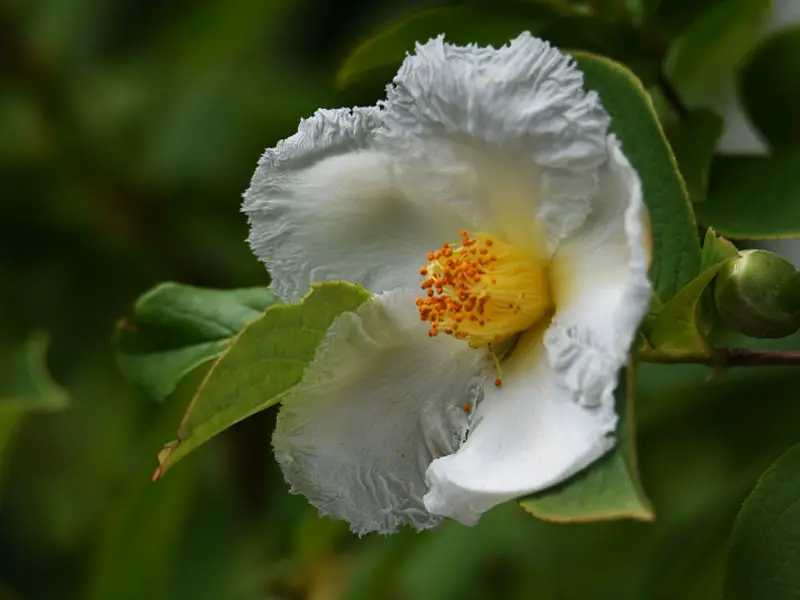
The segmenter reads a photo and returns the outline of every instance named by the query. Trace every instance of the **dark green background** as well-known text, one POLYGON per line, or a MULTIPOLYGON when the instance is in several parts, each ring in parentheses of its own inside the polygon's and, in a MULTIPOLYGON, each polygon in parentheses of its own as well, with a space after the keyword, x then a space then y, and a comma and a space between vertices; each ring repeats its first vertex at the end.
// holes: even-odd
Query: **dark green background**
MULTIPOLYGON (((356 539, 340 524, 318 518, 301 497, 290 496, 269 450, 274 409, 246 420, 188 458, 156 485, 149 482, 160 446, 173 437, 186 401, 179 396, 160 406, 121 379, 109 342, 115 321, 126 314, 137 296, 164 279, 222 288, 268 284, 268 275, 249 251, 239 201, 262 150, 295 131, 299 119, 317 108, 375 103, 388 80, 362 82, 343 91, 334 87, 337 68, 360 39, 425 3, 421 1, 235 0, 21 0, 0 3, 0 168, 2 188, 0 227, 0 349, 7 357, 36 329, 51 334, 50 370, 71 393, 72 407, 62 413, 29 416, 6 455, 0 512, 0 600, 134 600, 381 599, 716 600, 720 595, 723 559, 734 516, 761 472, 800 435, 800 372, 760 370, 725 374, 709 384, 705 368, 642 367, 637 405, 642 478, 656 508, 657 522, 556 525, 535 521, 512 503, 494 510, 474 529, 450 523, 430 533, 356 539)), ((656 16, 641 35, 648 52, 657 57, 693 17, 694 6, 716 3, 646 2, 656 16)), ((593 49, 578 25, 556 32, 575 45, 593 49)), ((649 71, 639 47, 628 61, 645 77, 649 71)), ((594 2, 615 19, 623 2, 594 2)))

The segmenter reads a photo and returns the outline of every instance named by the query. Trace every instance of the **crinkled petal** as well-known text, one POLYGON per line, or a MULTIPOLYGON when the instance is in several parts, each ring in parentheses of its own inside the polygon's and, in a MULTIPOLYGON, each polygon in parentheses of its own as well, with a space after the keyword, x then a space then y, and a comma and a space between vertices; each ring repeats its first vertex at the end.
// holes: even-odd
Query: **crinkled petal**
POLYGON ((455 454, 435 460, 428 469, 427 478, 430 490, 423 500, 430 513, 453 518, 466 525, 474 525, 483 513, 502 502, 545 489, 562 481, 586 467, 613 447, 616 418, 613 402, 588 409, 576 402, 572 391, 552 368, 542 344, 542 331, 530 331, 523 335, 505 365, 502 387, 486 386, 484 398, 476 409, 468 439, 455 454))
POLYGON ((311 283, 329 280, 346 280, 358 283, 375 293, 419 283, 418 268, 426 262, 426 254, 446 241, 456 239, 464 223, 447 207, 427 206, 406 196, 398 183, 398 175, 393 157, 375 146, 372 134, 380 122, 381 112, 377 107, 318 111, 313 117, 303 120, 297 133, 263 154, 244 198, 243 211, 248 215, 250 226, 249 241, 254 252, 267 265, 273 280, 273 289, 286 301, 297 301, 306 293, 311 283))
POLYGON ((399 290, 377 296, 354 313, 347 313, 334 322, 302 381, 283 401, 273 441, 276 457, 293 491, 304 495, 324 515, 347 520, 355 533, 377 532, 389 533, 406 524, 419 530, 435 526, 439 520, 425 509, 422 499, 426 491, 424 475, 433 458, 453 453, 464 438, 472 408, 478 403, 483 383, 492 365, 485 355, 446 335, 430 339, 415 310, 413 290, 399 290))
POLYGON ((623 153, 615 137, 608 136, 609 160, 602 173, 601 185, 590 216, 558 249, 551 271, 557 275, 556 294, 556 315, 544 338, 552 366, 574 393, 578 402, 589 407, 611 402, 619 368, 624 364, 638 328, 652 298, 652 289, 647 274, 651 243, 647 213, 643 203, 640 180, 623 153))
POLYGON ((477 229, 486 229, 520 245, 533 236, 546 236, 546 247, 551 250, 582 222, 591 209, 591 199, 597 189, 599 169, 606 159, 605 137, 609 121, 596 93, 583 91, 583 77, 573 60, 545 42, 524 33, 503 47, 453 46, 444 42, 442 36, 416 47, 416 53, 406 59, 389 89, 382 126, 376 132, 386 146, 392 148, 402 165, 417 173, 427 164, 428 178, 403 178, 402 185, 410 196, 420 196, 434 192, 435 199, 450 204, 477 229), (536 228, 541 221, 547 225, 544 232, 536 228))

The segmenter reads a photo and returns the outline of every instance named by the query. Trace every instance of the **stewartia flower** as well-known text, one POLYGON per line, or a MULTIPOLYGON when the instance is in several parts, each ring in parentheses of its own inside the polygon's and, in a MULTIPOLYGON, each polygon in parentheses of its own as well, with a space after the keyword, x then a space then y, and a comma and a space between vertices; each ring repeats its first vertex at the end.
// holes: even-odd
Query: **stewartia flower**
POLYGON ((283 401, 273 441, 276 455, 288 482, 324 514, 348 520, 354 532, 391 532, 404 523, 422 529, 435 526, 443 515, 470 525, 496 504, 547 488, 587 467, 613 447, 616 422, 613 394, 618 376, 652 292, 646 275, 649 241, 639 179, 608 130, 609 120, 596 94, 582 89, 582 74, 569 57, 526 33, 501 48, 447 45, 441 37, 416 47, 416 55, 408 56, 378 107, 317 111, 295 134, 264 154, 244 199, 252 248, 271 271, 276 292, 287 301, 299 301, 313 281, 346 280, 363 285, 375 295, 356 312, 344 314, 332 325, 302 380, 283 401))

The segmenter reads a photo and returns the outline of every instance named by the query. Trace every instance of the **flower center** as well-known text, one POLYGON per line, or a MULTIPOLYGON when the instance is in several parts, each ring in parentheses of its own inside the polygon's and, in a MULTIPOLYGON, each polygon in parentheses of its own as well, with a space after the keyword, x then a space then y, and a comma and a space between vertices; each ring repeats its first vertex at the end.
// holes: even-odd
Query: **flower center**
POLYGON ((534 255, 516 250, 513 246, 484 233, 471 235, 462 230, 459 248, 445 242, 440 249, 428 254, 429 264, 419 270, 424 279, 420 287, 427 293, 416 301, 421 319, 430 323, 429 335, 433 337, 441 332, 467 341, 474 348, 487 348, 535 325, 550 313, 552 305, 547 269, 543 261, 534 255))

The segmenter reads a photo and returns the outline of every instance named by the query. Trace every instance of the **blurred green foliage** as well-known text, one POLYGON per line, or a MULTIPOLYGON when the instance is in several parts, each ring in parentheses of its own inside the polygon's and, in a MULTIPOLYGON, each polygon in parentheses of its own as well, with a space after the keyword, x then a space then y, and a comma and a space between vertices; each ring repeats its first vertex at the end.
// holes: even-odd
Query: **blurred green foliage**
MULTIPOLYGON (((275 412, 261 412, 217 437, 157 484, 149 483, 163 441, 172 439, 201 373, 192 372, 163 405, 124 382, 113 360, 110 339, 116 321, 131 312, 135 297, 162 280, 222 288, 264 286, 270 279, 246 245, 247 225, 239 211, 240 199, 262 150, 295 131, 298 120, 319 108, 375 103, 389 79, 365 79, 344 89, 336 85, 340 64, 375 33, 436 2, 347 0, 177 0, 170 2, 119 0, 11 0, 0 4, 0 169, 4 188, 0 270, 0 348, 8 366, 27 356, 34 331, 50 333, 49 369, 71 398, 67 411, 28 415, 8 428, 0 512, 0 600, 114 600, 148 598, 169 600, 502 599, 710 600, 720 597, 727 542, 736 514, 761 473, 800 436, 800 372, 759 368, 722 374, 711 381, 701 367, 641 365, 636 380, 639 463, 643 483, 654 506, 656 521, 561 525, 534 520, 512 503, 492 511, 473 529, 450 523, 432 532, 353 538, 344 524, 318 518, 302 497, 290 496, 271 455, 269 439, 275 412)), ((543 32, 564 47, 601 52, 627 64, 649 87, 665 127, 682 121, 680 66, 696 95, 699 73, 723 67, 699 59, 732 58, 726 48, 750 43, 752 23, 739 20, 727 28, 722 0, 553 2, 543 3, 562 16, 543 32)), ((703 150, 692 167, 692 196, 704 197, 709 158, 703 150)), ((24 382, 25 367, 1 370, 5 403, 24 382)), ((732 159, 712 158, 710 192, 725 185, 732 159)), ((737 337, 739 345, 797 348, 800 338, 759 342, 737 337)), ((765 95, 748 94, 770 136, 765 95)), ((764 48, 751 66, 796 40, 795 35, 764 48)), ((765 201, 777 215, 787 195, 775 193, 765 201)), ((787 179, 777 159, 768 165, 774 182, 787 179)), ((453 24, 463 36, 481 22, 453 24)), ((738 13, 753 21, 746 2, 737 1, 738 13)), ((746 234, 748 219, 738 219, 730 227, 746 234)), ((797 91, 788 84, 778 91, 781 98, 797 91)), ((710 220, 720 200, 711 192, 710 220)), ((487 2, 471 1, 472 10, 485 10, 487 2)), ((758 221, 760 234, 777 224, 758 221)), ((743 83, 761 81, 749 69, 743 83)), ((797 139, 781 137, 781 148, 797 139)))
POLYGON ((780 600, 794 597, 800 583, 800 573, 795 567, 799 548, 794 540, 800 505, 797 500, 800 495, 800 479, 796 478, 800 463, 800 445, 795 445, 778 459, 764 474, 744 504, 732 536, 725 582, 725 596, 726 600, 745 599, 759 596, 780 600))

